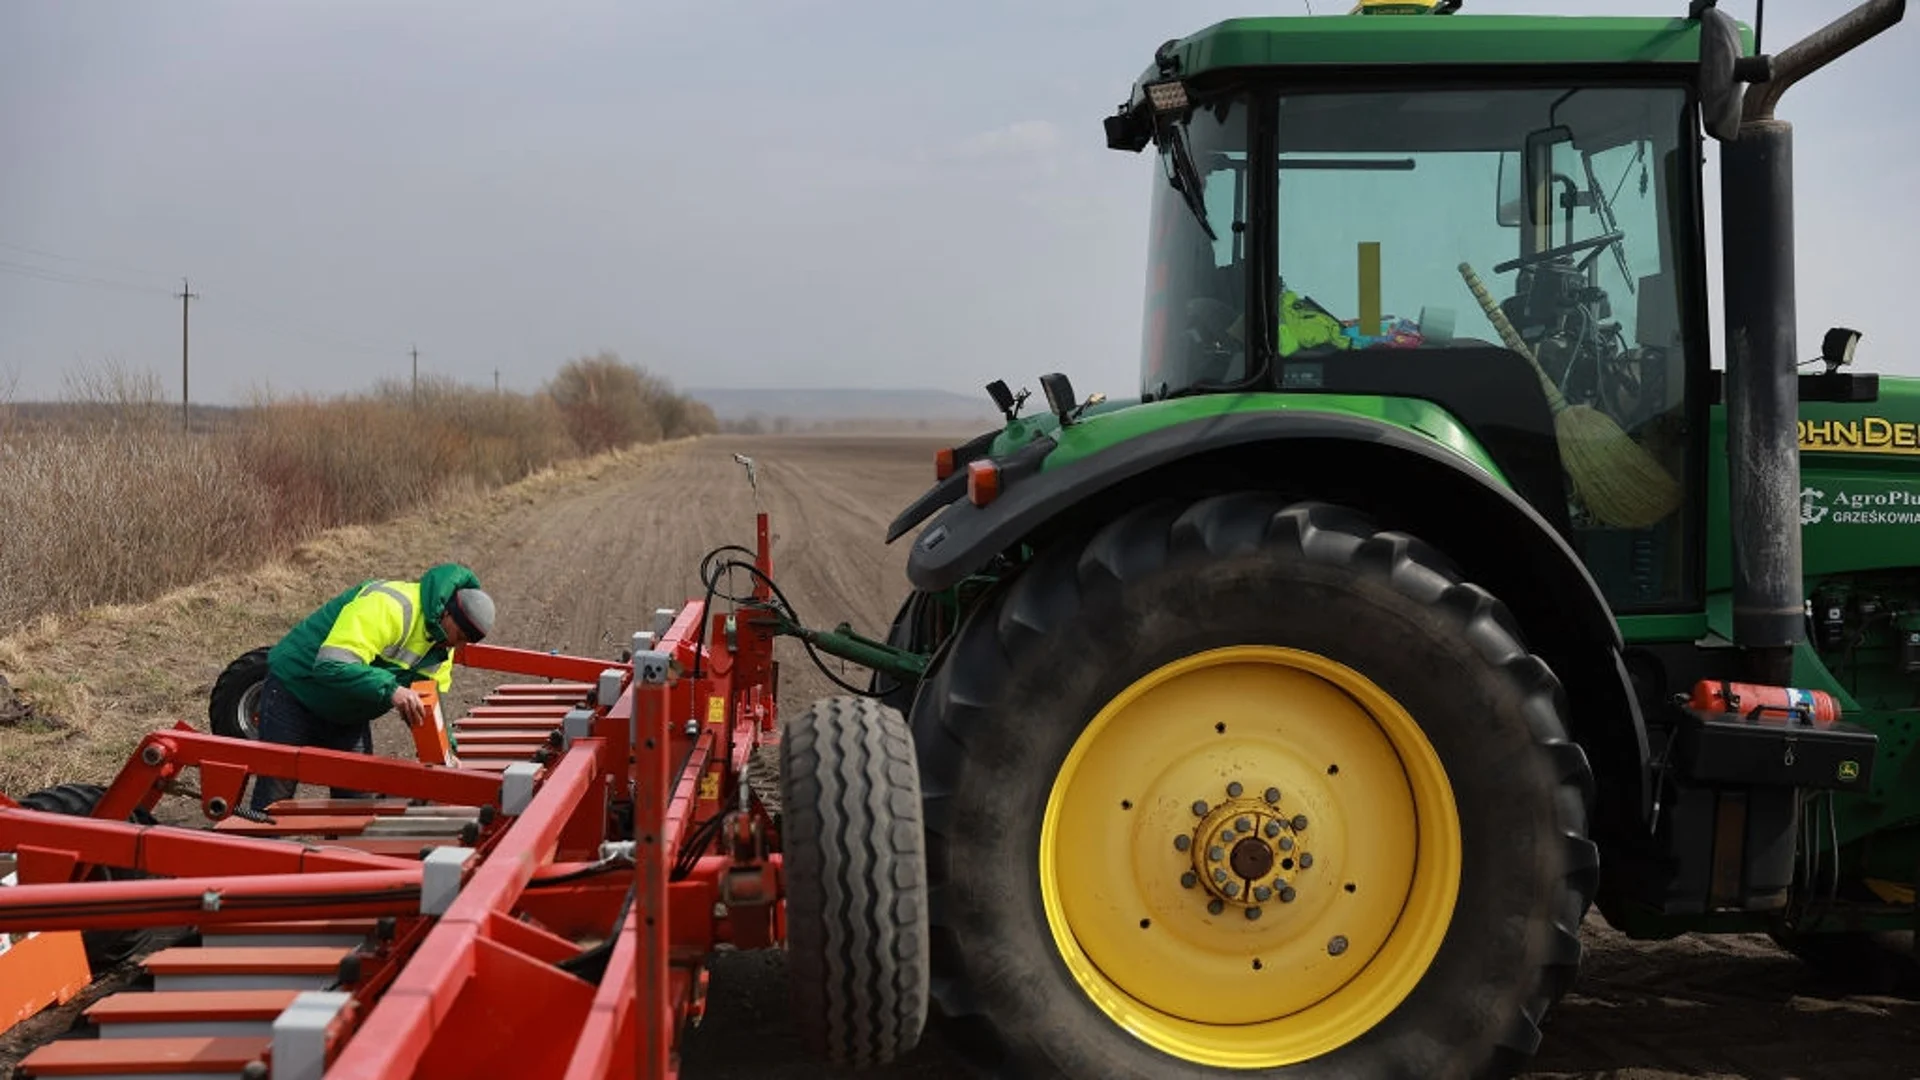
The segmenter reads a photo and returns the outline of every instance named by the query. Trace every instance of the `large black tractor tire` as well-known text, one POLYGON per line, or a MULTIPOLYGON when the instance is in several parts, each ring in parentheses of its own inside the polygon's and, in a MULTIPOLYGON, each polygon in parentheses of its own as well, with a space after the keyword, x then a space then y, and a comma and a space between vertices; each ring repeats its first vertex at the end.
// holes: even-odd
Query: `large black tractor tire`
MULTIPOLYGON (((90 968, 96 976, 136 955, 144 953, 162 942, 162 935, 152 930, 100 930, 83 932, 83 943, 90 968)), ((90 817, 106 789, 100 785, 81 783, 65 783, 30 793, 18 800, 24 808, 79 817, 90 817)), ((132 880, 149 876, 136 871, 103 866, 95 869, 89 880, 132 880)), ((147 811, 137 810, 128 820, 141 824, 151 825, 157 822, 147 811)))
POLYGON ((1079 541, 1051 546, 971 613, 918 697, 914 727, 926 800, 936 1005, 954 1040, 1000 1077, 1428 1080, 1514 1075, 1537 1049, 1545 1015, 1578 974, 1581 924, 1597 881, 1598 851, 1587 835, 1593 781, 1585 753, 1568 738, 1568 701, 1552 670, 1527 650, 1506 608, 1427 545, 1340 508, 1249 492, 1143 505, 1079 541))
POLYGON ((231 738, 258 739, 257 717, 259 695, 268 671, 268 656, 271 646, 262 646, 251 650, 230 662, 215 681, 209 698, 208 715, 211 730, 214 734, 231 738))
POLYGON ((925 856, 920 791, 911 735, 899 712, 872 699, 847 696, 823 699, 786 725, 780 745, 782 830, 790 988, 797 1027, 810 1052, 834 1065, 859 1068, 893 1062, 917 1046, 929 1009, 929 958, 925 856))

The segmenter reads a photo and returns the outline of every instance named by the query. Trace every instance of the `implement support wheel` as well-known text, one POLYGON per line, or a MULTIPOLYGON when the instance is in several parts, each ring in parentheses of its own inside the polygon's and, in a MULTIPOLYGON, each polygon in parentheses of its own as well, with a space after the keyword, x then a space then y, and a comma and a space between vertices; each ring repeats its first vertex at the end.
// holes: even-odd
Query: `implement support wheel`
POLYGON ((208 716, 211 730, 214 734, 231 738, 258 739, 257 717, 260 692, 268 671, 268 656, 271 646, 262 646, 251 650, 229 663, 214 683, 209 699, 208 716))
POLYGON ((889 1063, 913 1049, 923 1032, 929 1001, 926 871, 919 784, 911 735, 898 711, 870 699, 848 696, 823 699, 787 724, 780 745, 783 861, 791 995, 798 1029, 811 1052, 835 1065, 862 1067, 889 1063))
MULTIPOLYGON (((162 942, 163 934, 151 929, 127 929, 123 930, 87 930, 81 936, 91 972, 97 977, 123 962, 152 948, 162 942)), ((105 790, 103 786, 87 783, 64 783, 27 794, 18 800, 22 808, 77 817, 91 817, 105 790)), ((150 876, 133 870, 101 866, 94 869, 88 880, 104 881, 141 879, 150 876)), ((136 810, 128 819, 136 824, 153 825, 157 820, 145 810, 136 810)))
POLYGON ((1574 978, 1598 857, 1586 833, 1591 780, 1585 754, 1567 738, 1565 695, 1549 667, 1526 650, 1506 609, 1425 544, 1338 507, 1251 492, 1145 505, 1080 542, 1051 547, 971 615, 916 703, 915 727, 927 800, 931 885, 943 899, 933 922, 936 998, 960 1045, 979 1049, 999 1075, 1085 1077, 1445 1078, 1513 1075, 1537 1047, 1543 1016, 1574 978))

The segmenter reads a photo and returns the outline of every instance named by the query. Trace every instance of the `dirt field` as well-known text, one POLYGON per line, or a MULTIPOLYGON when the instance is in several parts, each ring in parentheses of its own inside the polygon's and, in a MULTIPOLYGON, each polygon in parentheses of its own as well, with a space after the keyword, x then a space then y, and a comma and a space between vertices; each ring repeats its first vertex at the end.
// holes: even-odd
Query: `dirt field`
MULTIPOLYGON (((751 544, 755 497, 734 452, 755 458, 761 502, 773 515, 776 578, 807 623, 827 626, 845 619, 869 634, 883 633, 903 590, 904 545, 882 546, 886 521, 930 481, 933 440, 873 437, 715 439, 601 471, 596 480, 550 485, 536 494, 493 499, 485 513, 441 514, 430 547, 469 562, 500 601, 500 643, 611 656, 658 606, 676 606, 698 590, 697 565, 704 552, 723 543, 751 544)), ((1654 945, 1628 944, 1596 919, 1585 929, 1590 951, 1586 974, 1547 1031, 1533 1077, 1635 1080, 1800 1080, 1920 1077, 1920 1005, 1891 999, 1829 995, 1800 964, 1760 939, 1686 939, 1654 945)), ((723 955, 715 966, 710 1014, 688 1043, 684 1075, 691 1080, 809 1080, 837 1075, 807 1064, 784 1012, 784 966, 776 953, 723 955)), ((968 1075, 935 1033, 910 1061, 866 1076, 934 1080, 968 1075)), ((782 708, 794 710, 831 688, 796 650, 784 651, 782 708)), ((405 739, 396 723, 376 724, 386 752, 401 752, 405 739)), ((458 684, 457 707, 479 694, 481 685, 469 675, 458 684)))

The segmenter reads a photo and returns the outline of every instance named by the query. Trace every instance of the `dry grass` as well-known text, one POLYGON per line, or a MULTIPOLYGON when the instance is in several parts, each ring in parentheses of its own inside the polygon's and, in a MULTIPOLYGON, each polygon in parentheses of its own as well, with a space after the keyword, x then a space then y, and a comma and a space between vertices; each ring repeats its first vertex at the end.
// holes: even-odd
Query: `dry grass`
MULTIPOLYGON (((595 371, 647 392, 621 401, 617 411, 634 411, 610 437, 602 430, 583 449, 574 414, 553 393, 501 394, 429 378, 419 387, 386 383, 370 394, 330 399, 257 400, 212 430, 181 431, 178 407, 162 400, 157 380, 111 366, 68 375, 69 405, 28 425, 0 423, 0 634, 45 614, 74 613, 92 604, 137 602, 217 573, 258 567, 321 530, 352 524, 371 524, 523 479, 548 466, 612 448, 713 431, 718 427, 645 373, 612 359, 598 359, 595 371)), ((568 367, 554 385, 565 397, 568 367)))
POLYGON ((41 613, 74 610, 92 603, 136 600, 221 570, 230 558, 260 555, 275 535, 268 493, 250 477, 242 459, 225 440, 191 438, 178 433, 121 429, 89 437, 66 434, 16 436, 0 445, 0 604, 0 627, 10 627, 41 613))
POLYGON ((685 440, 630 448, 537 469, 515 484, 485 492, 441 499, 436 505, 399 515, 377 528, 355 524, 327 530, 250 570, 225 573, 171 590, 145 603, 104 605, 71 613, 43 615, 0 640, 0 673, 32 708, 33 719, 0 730, 0 792, 18 794, 61 781, 108 782, 145 733, 184 720, 204 730, 206 702, 213 681, 228 661, 250 647, 273 641, 320 600, 373 566, 422 568, 443 558, 448 533, 493 520, 508 508, 562 496, 598 482, 611 467, 627 473, 682 449, 685 440))

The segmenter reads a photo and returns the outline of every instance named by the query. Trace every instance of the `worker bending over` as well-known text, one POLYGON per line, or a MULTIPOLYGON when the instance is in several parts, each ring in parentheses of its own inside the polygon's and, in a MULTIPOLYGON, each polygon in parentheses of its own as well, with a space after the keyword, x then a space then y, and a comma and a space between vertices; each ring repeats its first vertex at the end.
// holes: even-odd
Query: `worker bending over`
MULTIPOLYGON (((492 629, 496 606, 471 569, 447 562, 428 569, 418 581, 369 580, 346 589, 299 623, 271 649, 258 707, 258 738, 265 743, 372 753, 371 720, 394 708, 410 727, 426 717, 423 702, 409 684, 431 679, 443 697, 452 685, 452 649, 482 640, 492 629)), ((257 777, 250 805, 256 812, 294 793, 297 785, 292 779, 257 777)), ((362 798, 364 793, 333 787, 332 798, 362 798)))

